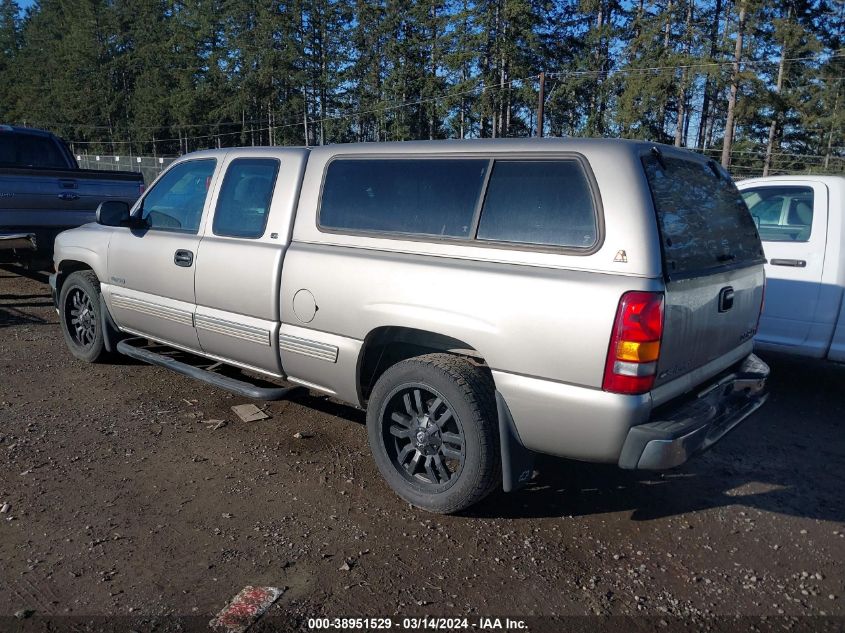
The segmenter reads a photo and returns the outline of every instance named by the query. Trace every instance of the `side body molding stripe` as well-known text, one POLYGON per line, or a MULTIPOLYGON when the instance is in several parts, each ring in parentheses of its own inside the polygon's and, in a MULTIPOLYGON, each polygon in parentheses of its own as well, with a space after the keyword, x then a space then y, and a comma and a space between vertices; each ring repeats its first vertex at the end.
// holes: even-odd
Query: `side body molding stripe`
POLYGON ((112 299, 113 307, 138 312, 163 319, 193 327, 193 314, 187 311, 180 310, 117 294, 113 294, 112 299))
POLYGON ((337 362, 339 348, 337 346, 312 340, 283 334, 279 334, 279 344, 280 350, 315 358, 333 363, 337 362))
POLYGON ((270 346, 270 331, 262 328, 247 325, 217 318, 201 314, 195 314, 195 324, 197 328, 223 335, 266 346, 270 346))

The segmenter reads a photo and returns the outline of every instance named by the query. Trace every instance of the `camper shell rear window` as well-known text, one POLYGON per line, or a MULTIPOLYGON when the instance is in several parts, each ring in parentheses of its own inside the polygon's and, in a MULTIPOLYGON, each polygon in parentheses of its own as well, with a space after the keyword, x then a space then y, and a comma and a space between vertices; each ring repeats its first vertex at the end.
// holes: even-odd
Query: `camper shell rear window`
POLYGON ((762 244, 755 224, 742 197, 728 174, 715 161, 666 155, 656 148, 641 158, 651 192, 661 238, 664 273, 670 279, 709 274, 720 269, 741 267, 765 262, 762 244))

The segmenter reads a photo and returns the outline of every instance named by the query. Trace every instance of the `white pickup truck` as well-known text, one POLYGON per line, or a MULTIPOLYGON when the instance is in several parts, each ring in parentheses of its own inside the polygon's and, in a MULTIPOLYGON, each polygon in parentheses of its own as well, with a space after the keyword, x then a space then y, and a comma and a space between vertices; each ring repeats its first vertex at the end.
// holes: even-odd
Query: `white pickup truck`
POLYGON ((777 351, 803 356, 845 362, 845 199, 845 176, 778 176, 750 179, 736 183, 757 225, 768 261, 765 267, 767 279, 765 305, 756 339, 756 348, 766 351, 777 351))

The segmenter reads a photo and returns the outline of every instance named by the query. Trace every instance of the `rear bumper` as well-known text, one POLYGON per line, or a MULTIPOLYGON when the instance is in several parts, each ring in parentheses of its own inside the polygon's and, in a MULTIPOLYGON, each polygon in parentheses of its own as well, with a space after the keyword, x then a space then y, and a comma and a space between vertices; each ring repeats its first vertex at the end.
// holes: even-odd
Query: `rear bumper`
POLYGON ((37 242, 35 233, 23 232, 10 232, 6 233, 0 232, 0 250, 29 250, 33 251, 37 250, 37 242))
POLYGON ((661 470, 675 467, 685 462, 693 455, 709 448, 760 407, 767 399, 766 384, 770 368, 752 353, 733 372, 718 377, 695 396, 680 403, 672 402, 653 411, 650 422, 632 427, 628 432, 619 459, 619 467, 627 469, 661 470))

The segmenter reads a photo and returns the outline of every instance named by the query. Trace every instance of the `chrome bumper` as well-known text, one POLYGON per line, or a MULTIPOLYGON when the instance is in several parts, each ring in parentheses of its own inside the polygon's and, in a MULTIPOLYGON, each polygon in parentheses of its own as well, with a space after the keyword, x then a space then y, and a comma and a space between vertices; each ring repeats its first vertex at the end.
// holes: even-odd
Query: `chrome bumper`
POLYGON ((628 433, 619 460, 619 467, 627 469, 661 470, 675 467, 685 462, 693 455, 709 448, 760 407, 767 400, 766 385, 770 367, 752 353, 732 372, 719 377, 696 395, 680 404, 670 403, 654 411, 650 422, 632 427, 628 433))
POLYGON ((20 232, 18 233, 0 233, 0 250, 37 250, 37 243, 35 233, 30 233, 20 232))

